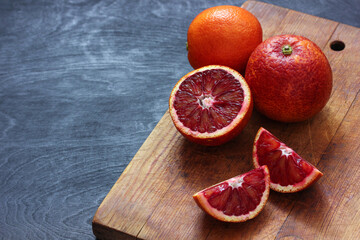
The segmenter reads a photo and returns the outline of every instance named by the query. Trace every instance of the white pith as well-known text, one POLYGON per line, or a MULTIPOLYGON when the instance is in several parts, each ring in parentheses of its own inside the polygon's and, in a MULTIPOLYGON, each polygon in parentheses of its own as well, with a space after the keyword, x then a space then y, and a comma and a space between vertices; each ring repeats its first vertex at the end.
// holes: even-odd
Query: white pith
POLYGON ((285 145, 286 144, 281 143, 280 147, 277 149, 281 151, 281 155, 287 157, 291 155, 292 155, 293 151, 293 150, 285 145))
POLYGON ((211 96, 207 96, 203 95, 197 99, 199 99, 200 106, 203 108, 207 108, 207 109, 211 107, 215 101, 213 97, 211 96))
POLYGON ((242 185, 244 181, 243 178, 244 180, 244 176, 243 176, 239 178, 233 178, 229 180, 229 186, 233 188, 232 189, 240 187, 242 187, 242 185))

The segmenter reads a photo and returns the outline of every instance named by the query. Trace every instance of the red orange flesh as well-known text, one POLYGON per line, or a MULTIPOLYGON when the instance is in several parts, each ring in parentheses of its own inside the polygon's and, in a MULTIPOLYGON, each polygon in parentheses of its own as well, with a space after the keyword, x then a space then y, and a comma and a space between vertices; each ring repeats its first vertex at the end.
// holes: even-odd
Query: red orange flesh
POLYGON ((260 128, 255 138, 253 152, 253 158, 254 166, 257 167, 264 165, 268 166, 271 180, 270 185, 271 189, 276 191, 285 193, 296 192, 307 188, 317 181, 323 174, 314 166, 301 157, 292 149, 287 146, 264 128, 260 128))
POLYGON ((250 90, 242 76, 234 70, 227 67, 215 65, 211 65, 193 71, 182 77, 172 90, 169 101, 169 111, 175 126, 179 131, 182 134, 191 141, 205 145, 220 145, 230 140, 240 133, 249 120, 252 112, 252 100, 250 90))
POLYGON ((269 181, 270 181, 268 169, 265 165, 261 167, 253 170, 246 173, 227 180, 205 189, 193 195, 193 198, 201 209, 216 219, 227 222, 242 222, 254 218, 261 212, 264 207, 269 195, 269 181))

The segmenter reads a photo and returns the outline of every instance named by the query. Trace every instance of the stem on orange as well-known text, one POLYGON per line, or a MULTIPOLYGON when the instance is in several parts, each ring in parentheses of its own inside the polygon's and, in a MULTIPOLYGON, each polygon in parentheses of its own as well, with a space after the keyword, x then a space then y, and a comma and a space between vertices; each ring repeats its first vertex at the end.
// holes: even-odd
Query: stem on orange
POLYGON ((287 44, 288 45, 284 45, 282 48, 282 53, 285 55, 291 55, 292 53, 292 47, 291 46, 287 44))

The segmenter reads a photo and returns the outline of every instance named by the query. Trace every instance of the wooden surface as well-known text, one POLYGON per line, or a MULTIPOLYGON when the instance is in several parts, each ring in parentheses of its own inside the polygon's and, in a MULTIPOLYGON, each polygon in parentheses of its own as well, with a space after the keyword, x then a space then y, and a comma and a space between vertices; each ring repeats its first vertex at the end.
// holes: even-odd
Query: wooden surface
POLYGON ((175 129, 167 111, 115 184, 100 206, 93 219, 93 232, 100 239, 229 239, 251 238, 262 239, 360 239, 360 196, 359 191, 360 171, 360 142, 358 142, 360 117, 360 43, 360 29, 321 18, 259 2, 250 1, 242 5, 260 19, 264 32, 264 39, 277 34, 290 33, 307 37, 320 46, 330 61, 334 76, 334 86, 331 98, 325 108, 311 120, 294 124, 284 124, 269 120, 255 112, 250 122, 243 132, 234 140, 222 146, 216 147, 206 147, 189 143, 175 129), (270 193, 269 201, 259 216, 248 222, 237 224, 222 223, 213 219, 200 210, 192 199, 192 194, 206 187, 252 169, 251 159, 252 143, 257 130, 261 125, 276 135, 306 159, 318 167, 324 174, 318 183, 308 190, 293 194, 270 193), (341 51, 330 50, 330 44, 335 40, 344 41, 346 48, 341 51))
MULTIPOLYGON (((95 239, 92 229, 92 221, 97 210, 109 191, 167 110, 169 93, 177 81, 192 69, 187 59, 185 46, 187 29, 192 19, 201 11, 212 6, 224 4, 224 0, 190 0, 184 1, 168 0, 67 0, 63 1, 45 0, 0 0, 0 240, 24 240, 95 239)), ((359 87, 354 79, 358 79, 357 69, 350 74, 349 69, 354 66, 358 58, 354 51, 345 59, 342 52, 335 53, 328 49, 327 53, 333 65, 337 65, 337 92, 326 111, 314 120, 316 125, 299 124, 288 126, 267 122, 266 127, 274 130, 312 161, 324 170, 329 167, 326 177, 343 171, 356 171, 356 166, 338 166, 337 162, 353 161, 356 156, 356 146, 348 135, 355 136, 357 129, 351 130, 356 121, 356 106, 354 100, 359 87), (309 136, 322 122, 327 136, 314 132, 309 136), (343 144, 329 145, 330 136, 334 136, 333 140, 343 144), (346 128, 336 129, 342 123, 346 128), (298 130, 291 134, 290 129, 298 130), (352 108, 352 115, 347 111, 352 108)), ((154 193, 147 191, 149 197, 155 197, 159 194, 169 197, 177 195, 176 188, 187 190, 189 196, 202 187, 225 177, 223 173, 216 172, 202 180, 196 179, 188 159, 204 170, 211 171, 212 164, 226 159, 233 161, 232 165, 220 167, 227 177, 250 168, 248 154, 255 128, 250 126, 236 141, 225 146, 229 150, 241 143, 247 152, 228 152, 221 148, 210 149, 190 145, 175 133, 170 131, 178 141, 165 146, 163 153, 150 143, 159 143, 155 134, 137 155, 132 165, 146 165, 137 171, 150 172, 145 180, 155 185, 154 193), (153 162, 147 163, 141 162, 145 153, 149 154, 148 159, 157 156, 159 161, 167 161, 167 165, 153 162), (150 177, 157 176, 156 170, 169 170, 174 176, 163 175, 156 182, 150 177), (175 154, 184 154, 184 160, 166 158, 175 154), (182 181, 182 185, 171 187, 177 181, 182 181)), ((330 226, 335 234, 340 224, 345 225, 358 218, 357 211, 348 216, 340 215, 353 206, 357 197, 347 176, 335 184, 345 184, 347 188, 339 190, 325 177, 315 188, 325 200, 320 202, 317 209, 325 220, 306 222, 307 214, 316 208, 308 207, 296 215, 298 224, 318 226, 307 230, 330 226)), ((291 209, 300 211, 291 205, 293 199, 306 196, 301 207, 312 203, 307 195, 278 196, 272 193, 268 208, 263 212, 264 230, 253 225, 220 225, 200 212, 189 197, 182 199, 193 210, 189 216, 186 208, 181 208, 185 224, 190 219, 199 235, 206 235, 210 226, 215 228, 208 238, 214 238, 227 229, 240 227, 238 234, 248 227, 262 231, 277 230, 269 225, 268 218, 277 219, 275 211, 284 218, 291 209)), ((269 3, 355 26, 360 27, 360 0, 263 0, 269 3)), ((144 207, 143 214, 137 210, 139 200, 145 202, 149 198, 139 193, 134 196, 139 198, 126 206, 127 219, 122 225, 138 236, 153 236, 160 224, 156 218, 163 212, 168 212, 172 205, 167 198, 158 204, 159 213, 144 207), (141 220, 138 224, 132 218, 141 220)), ((339 25, 335 30, 332 39, 347 37, 353 39, 353 47, 358 45, 353 26, 339 25)), ((279 9, 262 7, 263 17, 280 23, 287 13, 279 9)), ((291 218, 282 227, 297 234, 302 228, 293 229, 291 218)), ((263 19, 269 35, 278 28, 263 19)), ((261 125, 262 118, 255 113, 251 126, 261 125)), ((226 4, 241 5, 245 0, 227 0, 226 4)), ((172 130, 172 125, 162 120, 159 126, 172 130)), ((175 225, 170 218, 170 227, 175 225)), ((172 136, 163 135, 164 140, 172 136)), ((188 227, 180 224, 181 229, 188 227)))

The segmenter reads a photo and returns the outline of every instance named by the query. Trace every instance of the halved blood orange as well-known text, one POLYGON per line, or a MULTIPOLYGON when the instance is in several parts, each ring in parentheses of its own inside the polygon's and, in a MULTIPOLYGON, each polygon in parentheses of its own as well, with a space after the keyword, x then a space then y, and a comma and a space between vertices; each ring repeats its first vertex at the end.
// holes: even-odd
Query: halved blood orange
POLYGON ((193 198, 201 209, 216 219, 227 222, 243 222, 257 216, 264 207, 269 195, 270 187, 270 180, 268 168, 265 166, 261 167, 222 182, 205 189, 193 195, 193 198))
POLYGON ((255 168, 263 165, 267 165, 270 173, 270 188, 276 191, 286 193, 297 192, 306 188, 307 188, 317 181, 323 174, 314 166, 301 157, 292 149, 287 146, 264 128, 260 128, 255 138, 253 149, 253 160, 255 168))
POLYGON ((178 81, 171 93, 169 100, 169 111, 175 126, 181 134, 191 141, 205 145, 220 145, 230 140, 239 134, 248 122, 252 113, 253 103, 250 90, 244 78, 239 73, 232 69, 224 66, 215 65, 211 65, 194 70, 187 74, 178 81))

